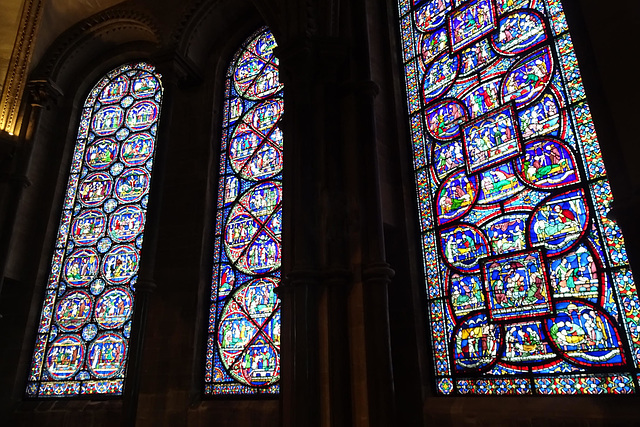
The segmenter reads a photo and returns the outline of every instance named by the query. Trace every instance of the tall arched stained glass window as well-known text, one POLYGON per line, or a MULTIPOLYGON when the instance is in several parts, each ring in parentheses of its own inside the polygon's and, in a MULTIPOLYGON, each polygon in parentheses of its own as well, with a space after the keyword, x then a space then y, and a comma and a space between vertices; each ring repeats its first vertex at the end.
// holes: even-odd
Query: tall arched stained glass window
POLYGON ((37 332, 36 343, 27 388, 27 395, 33 397, 55 397, 85 395, 122 395, 126 372, 136 279, 141 250, 162 94, 160 77, 151 65, 139 63, 119 67, 106 75, 91 91, 83 107, 52 264, 37 332))
POLYGON ((219 182, 215 231, 214 261, 206 361, 205 394, 212 395, 276 394, 279 390, 280 364, 280 303, 274 291, 280 281, 282 202, 282 133, 278 126, 283 114, 283 87, 279 80, 278 61, 273 53, 276 43, 270 31, 264 27, 248 39, 234 57, 227 73, 222 132, 219 182))
POLYGON ((640 350, 638 297, 619 227, 607 217, 612 197, 567 23, 559 0, 398 0, 410 127, 412 138, 428 301, 428 314, 437 388, 441 394, 627 394, 636 392, 640 350))

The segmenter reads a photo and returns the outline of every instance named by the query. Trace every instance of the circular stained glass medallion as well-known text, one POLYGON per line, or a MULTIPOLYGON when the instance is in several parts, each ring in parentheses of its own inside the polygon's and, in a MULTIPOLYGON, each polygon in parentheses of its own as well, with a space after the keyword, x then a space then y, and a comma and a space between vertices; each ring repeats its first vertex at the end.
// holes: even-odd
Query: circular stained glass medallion
POLYGON ((155 102, 151 101, 141 101, 131 106, 127 112, 126 121, 127 126, 133 131, 138 131, 147 129, 156 121, 158 113, 158 108, 155 102))
POLYGON ((142 231, 144 224, 144 213, 140 207, 133 205, 129 205, 120 208, 110 215, 108 233, 114 240, 121 243, 131 240, 142 231))
POLYGON ((160 85, 159 81, 152 75, 147 73, 144 73, 139 76, 133 80, 132 93, 138 98, 146 98, 154 95, 154 94, 160 85))
POLYGON ((122 327, 126 321, 130 318, 132 309, 132 295, 127 291, 120 288, 115 288, 106 292, 97 300, 94 319, 99 325, 106 329, 113 329, 122 327))
POLYGON ((87 341, 89 341, 93 339, 96 335, 98 330, 96 325, 92 323, 90 323, 85 326, 82 331, 82 337, 87 341))
POLYGON ((94 132, 100 136, 106 136, 115 133, 121 126, 123 122, 124 113, 121 107, 117 106, 109 106, 100 110, 95 114, 91 125, 94 132))
POLYGON ((135 134, 124 142, 121 151, 121 158, 123 162, 129 166, 137 166, 145 163, 153 153, 154 149, 154 138, 147 133, 142 133, 140 134, 135 134))
POLYGON ((134 168, 123 173, 117 180, 115 186, 115 196, 122 202, 127 203, 139 201, 148 190, 150 178, 149 174, 144 170, 140 168, 134 168))
POLYGON ((68 294, 58 302, 55 312, 55 318, 56 322, 61 329, 67 332, 72 332, 81 328, 86 322, 91 314, 92 308, 92 299, 90 295, 83 291, 73 291, 68 294))
POLYGON ((110 195, 113 186, 113 182, 110 176, 106 173, 102 172, 98 172, 90 175, 83 179, 79 185, 78 190, 79 199, 82 204, 89 207, 97 206, 103 203, 106 198, 110 195))
POLYGON ((63 269, 63 273, 64 277, 69 284, 73 286, 83 286, 93 280, 97 274, 99 265, 99 258, 97 253, 93 249, 88 248, 75 251, 68 257, 63 269))
POLYGON ((112 241, 109 237, 105 237, 101 239, 97 243, 96 247, 98 251, 98 252, 102 254, 106 252, 110 249, 112 245, 112 241))
POLYGON ((53 379, 60 380, 70 379, 79 369, 84 359, 84 354, 85 350, 81 339, 74 335, 66 335, 58 338, 52 343, 47 354, 45 361, 46 368, 53 379))
POLYGON ((98 337, 89 347, 87 359, 90 371, 98 378, 108 378, 118 373, 123 368, 127 350, 125 340, 122 336, 112 333, 107 333, 98 337))
POLYGON ((91 168, 100 170, 106 168, 116 159, 118 152, 118 143, 111 139, 101 139, 88 146, 86 151, 85 158, 86 164, 91 168))
POLYGON ((103 291, 105 287, 105 282, 101 279, 97 279, 91 283, 90 288, 91 293, 95 296, 96 296, 103 292, 103 291))
POLYGON ((131 96, 126 96, 121 100, 120 104, 123 108, 127 108, 133 104, 134 100, 135 99, 131 96))
POLYGON ((71 237, 77 245, 92 245, 103 235, 106 227, 106 218, 103 212, 96 210, 89 210, 81 213, 73 222, 71 228, 71 237))
POLYGON ((106 86, 102 91, 99 98, 103 103, 111 103, 115 102, 119 100, 128 92, 129 86, 129 80, 125 75, 120 75, 106 86))
POLYGON ((109 283, 116 284, 121 284, 126 282, 137 272, 139 259, 138 253, 136 249, 129 245, 123 245, 115 247, 105 255, 103 262, 102 269, 103 276, 109 283))

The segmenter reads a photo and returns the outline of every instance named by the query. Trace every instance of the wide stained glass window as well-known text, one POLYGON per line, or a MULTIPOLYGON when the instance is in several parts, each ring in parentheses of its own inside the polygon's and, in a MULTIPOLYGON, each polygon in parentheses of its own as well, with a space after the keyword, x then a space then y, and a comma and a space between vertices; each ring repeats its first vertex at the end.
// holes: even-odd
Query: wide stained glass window
POLYGON ((408 109, 413 148, 428 301, 427 306, 437 389, 441 394, 627 394, 636 392, 640 346, 638 297, 619 227, 607 217, 612 197, 574 49, 561 4, 558 0, 399 0, 399 16, 408 109))
POLYGON ((108 73, 92 90, 84 103, 49 277, 44 299, 26 393, 31 397, 56 397, 86 395, 122 395, 126 371, 137 273, 143 240, 146 212, 162 93, 160 77, 151 65, 140 63, 122 66, 108 73))
POLYGON ((274 291, 280 281, 281 250, 283 139, 279 124, 283 114, 283 87, 279 80, 278 61, 273 53, 276 43, 270 31, 264 27, 248 39, 234 57, 227 72, 220 151, 220 167, 215 231, 213 276, 211 293, 205 379, 205 393, 209 395, 237 395, 274 394, 279 392, 280 364, 280 303, 274 291))

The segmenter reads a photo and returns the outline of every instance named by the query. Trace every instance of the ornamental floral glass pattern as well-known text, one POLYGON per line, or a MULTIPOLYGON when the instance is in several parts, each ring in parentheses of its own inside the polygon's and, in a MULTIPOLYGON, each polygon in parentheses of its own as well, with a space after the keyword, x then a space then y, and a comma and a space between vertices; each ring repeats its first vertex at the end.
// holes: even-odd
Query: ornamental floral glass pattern
POLYGON ((122 395, 125 378, 137 273, 141 250, 162 94, 160 77, 151 65, 140 63, 122 66, 108 73, 91 91, 83 107, 51 270, 46 289, 27 388, 27 397, 57 397, 87 395, 122 395))
POLYGON ((283 139, 279 124, 283 114, 283 87, 279 80, 278 61, 273 53, 276 43, 270 31, 264 28, 249 38, 235 56, 227 73, 222 136, 213 268, 205 375, 205 393, 209 395, 222 395, 275 394, 279 392, 280 365, 280 303, 274 291, 280 281, 282 198, 283 139))
POLYGON ((635 394, 640 356, 640 304, 619 228, 608 216, 612 197, 568 28, 559 0, 399 0, 399 16, 408 109, 412 140, 428 301, 428 314, 437 388, 441 394, 635 394))

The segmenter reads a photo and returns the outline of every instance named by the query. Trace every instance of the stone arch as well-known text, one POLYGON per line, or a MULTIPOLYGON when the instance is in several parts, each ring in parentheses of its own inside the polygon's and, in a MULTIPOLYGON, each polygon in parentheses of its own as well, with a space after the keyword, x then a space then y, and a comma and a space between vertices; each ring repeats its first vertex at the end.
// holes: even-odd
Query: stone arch
POLYGON ((116 7, 96 14, 73 26, 60 35, 48 49, 31 74, 32 79, 47 79, 55 84, 65 93, 73 89, 74 83, 78 82, 78 76, 86 76, 89 85, 105 71, 120 63, 149 56, 159 51, 163 43, 162 32, 153 18, 141 12, 116 7))
POLYGON ((195 69, 196 73, 204 78, 205 74, 209 74, 206 68, 212 65, 207 63, 209 58, 214 57, 221 59, 220 67, 225 68, 226 64, 237 48, 251 32, 262 25, 267 25, 277 37, 282 24, 276 19, 278 7, 273 4, 268 6, 256 4, 250 0, 225 0, 216 2, 196 1, 184 15, 171 37, 171 43, 175 45, 176 51, 195 69))

